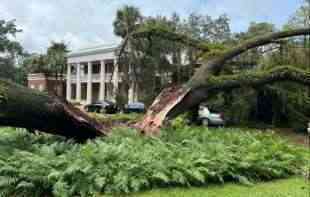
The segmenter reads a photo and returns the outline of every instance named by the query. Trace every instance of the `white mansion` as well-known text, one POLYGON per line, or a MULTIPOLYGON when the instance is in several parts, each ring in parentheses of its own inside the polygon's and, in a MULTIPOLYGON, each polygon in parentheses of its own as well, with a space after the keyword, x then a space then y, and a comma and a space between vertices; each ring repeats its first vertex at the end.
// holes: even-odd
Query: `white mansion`
MULTIPOLYGON (((88 104, 100 100, 116 100, 116 93, 122 81, 122 69, 117 62, 117 52, 119 48, 119 45, 106 46, 93 47, 71 52, 67 56, 67 61, 68 65, 67 67, 66 96, 68 101, 77 102, 84 104, 88 104)), ((128 93, 128 102, 133 102, 137 100, 138 94, 134 84, 130 86, 128 93)))

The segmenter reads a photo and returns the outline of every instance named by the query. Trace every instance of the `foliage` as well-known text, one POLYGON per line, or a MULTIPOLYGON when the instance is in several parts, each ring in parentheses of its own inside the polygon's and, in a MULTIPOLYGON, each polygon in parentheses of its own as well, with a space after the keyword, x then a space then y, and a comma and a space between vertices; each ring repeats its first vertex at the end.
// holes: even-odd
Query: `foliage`
MULTIPOLYGON (((309 107, 309 88, 299 84, 283 82, 265 86, 258 88, 250 88, 245 85, 242 89, 231 91, 227 91, 208 101, 211 107, 215 106, 225 113, 225 116, 231 119, 230 123, 238 125, 243 124, 251 125, 254 121, 256 125, 261 124, 270 127, 274 126, 279 127, 291 127, 298 131, 305 131, 310 115, 307 110, 309 107)), ((253 49, 235 58, 229 62, 221 74, 234 74, 238 73, 242 75, 249 76, 247 71, 252 70, 256 72, 265 71, 283 65, 293 65, 293 67, 308 70, 310 65, 310 59, 308 58, 310 54, 309 36, 302 36, 293 38, 280 40, 266 46, 253 49)), ((242 40, 276 31, 274 24, 264 23, 251 23, 247 32, 243 32, 235 35, 233 42, 239 43, 242 40)), ((292 26, 293 29, 301 26, 292 26)))
POLYGON ((51 74, 60 79, 61 79, 63 73, 64 75, 65 73, 66 59, 66 53, 68 52, 66 44, 62 42, 55 42, 53 40, 47 50, 46 54, 28 54, 25 58, 24 63, 23 61, 23 66, 28 73, 40 73, 51 74))
POLYGON ((23 62, 23 67, 26 71, 28 73, 48 73, 48 60, 47 55, 43 54, 28 54, 25 58, 23 62))
POLYGON ((21 32, 21 30, 17 28, 17 27, 14 20, 9 21, 1 20, 0 18, 0 78, 2 78, 9 79, 13 81, 21 84, 25 84, 26 78, 26 76, 23 69, 21 68, 16 67, 18 57, 22 56, 23 54, 23 49, 21 45, 17 42, 13 40, 17 33, 21 32))
POLYGON ((22 49, 21 45, 17 42, 13 41, 8 37, 12 36, 14 37, 17 33, 21 32, 21 30, 17 28, 14 20, 10 21, 0 20, 0 52, 3 53, 7 53, 11 55, 20 54, 22 53, 22 49))
POLYGON ((304 0, 304 2, 303 4, 289 20, 287 24, 283 27, 289 29, 295 28, 308 27, 310 26, 310 1, 308 0, 304 0))
POLYGON ((47 56, 49 67, 49 71, 58 77, 60 77, 56 75, 60 75, 65 74, 65 67, 67 62, 66 57, 68 51, 67 48, 66 44, 62 42, 55 42, 53 41, 47 50, 47 56))
POLYGON ((116 35, 121 37, 124 38, 128 36, 135 30, 141 21, 142 18, 140 12, 138 8, 131 6, 130 6, 127 5, 122 8, 118 10, 116 14, 116 18, 113 24, 114 28, 114 32, 116 35))
POLYGON ((100 193, 122 193, 134 192, 157 187, 183 186, 183 187, 208 185, 212 183, 236 182, 248 185, 255 181, 268 180, 287 177, 295 174, 299 174, 309 158, 309 152, 302 148, 283 140, 271 133, 234 129, 214 129, 187 127, 183 129, 168 129, 163 131, 163 135, 158 138, 142 137, 133 130, 116 129, 110 137, 90 141, 85 144, 75 144, 57 137, 44 135, 36 136, 17 130, 9 128, 3 128, 0 135, 0 190, 1 196, 95 196, 100 193))
POLYGON ((217 18, 213 18, 207 15, 198 15, 194 13, 184 20, 176 13, 169 17, 164 16, 148 17, 142 16, 137 8, 126 6, 116 12, 118 13, 114 22, 114 30, 115 34, 123 38, 122 49, 119 62, 125 68, 129 71, 128 76, 124 76, 124 82, 128 88, 132 83, 136 83, 139 90, 139 99, 149 105, 162 89, 172 83, 177 84, 183 83, 189 79, 193 73, 195 68, 199 63, 199 58, 202 50, 210 49, 206 47, 207 42, 213 52, 204 55, 210 57, 217 53, 223 49, 222 43, 228 40, 231 34, 230 33, 229 19, 226 15, 222 15, 217 18))
POLYGON ((190 120, 189 115, 189 113, 185 113, 185 114, 180 115, 171 121, 170 126, 174 129, 179 129, 186 128, 189 124, 190 120))
POLYGON ((105 125, 125 124, 128 124, 136 122, 142 118, 143 114, 134 113, 126 114, 122 113, 112 114, 105 114, 91 113, 90 115, 101 123, 105 125))
POLYGON ((7 79, 8 79, 17 83, 25 85, 26 83, 27 78, 26 77, 26 73, 24 69, 16 67, 15 68, 13 59, 7 57, 5 58, 0 57, 0 78, 7 79))

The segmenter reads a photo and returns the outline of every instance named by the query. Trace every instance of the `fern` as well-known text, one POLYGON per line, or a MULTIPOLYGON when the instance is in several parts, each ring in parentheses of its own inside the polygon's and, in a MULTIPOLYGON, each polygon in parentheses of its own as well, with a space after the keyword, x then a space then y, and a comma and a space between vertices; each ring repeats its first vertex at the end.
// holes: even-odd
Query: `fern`
POLYGON ((245 185, 249 185, 256 181, 287 177, 292 175, 304 173, 310 156, 306 149, 291 144, 272 133, 264 133, 257 131, 248 131, 237 129, 221 129, 213 130, 196 127, 180 127, 176 126, 162 131, 163 135, 158 138, 148 138, 139 136, 134 130, 118 129, 110 137, 90 141, 84 144, 76 144, 58 137, 44 135, 36 136, 26 133, 22 130, 17 130, 10 128, 1 128, 0 135, 0 196, 53 196, 57 197, 76 196, 97 196, 103 193, 129 193, 157 187, 178 186, 196 186, 207 185, 211 183, 223 183, 227 181, 235 181, 245 185))

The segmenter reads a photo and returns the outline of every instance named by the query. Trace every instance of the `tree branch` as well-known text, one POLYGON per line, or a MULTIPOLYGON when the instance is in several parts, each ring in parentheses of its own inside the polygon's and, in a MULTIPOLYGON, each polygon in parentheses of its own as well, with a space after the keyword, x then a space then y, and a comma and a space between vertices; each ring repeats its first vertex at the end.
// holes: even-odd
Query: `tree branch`
POLYGON ((211 73, 219 73, 222 69, 227 61, 232 59, 237 56, 249 50, 254 48, 272 43, 276 40, 285 38, 290 37, 302 35, 310 35, 310 28, 303 28, 305 29, 301 29, 285 31, 280 32, 272 33, 254 38, 247 41, 234 48, 228 50, 224 52, 215 58, 209 61, 198 69, 195 73, 193 77, 191 79, 186 85, 190 87, 198 87, 204 84, 200 83, 204 81, 209 77, 211 71, 211 73))
POLYGON ((272 84, 276 82, 287 81, 298 83, 303 85, 310 86, 310 72, 306 71, 290 66, 280 66, 273 69, 265 71, 252 71, 247 73, 243 73, 234 75, 214 76, 210 77, 204 81, 204 85, 192 90, 167 114, 167 118, 170 119, 175 117, 184 111, 188 110, 198 105, 202 102, 207 101, 208 97, 222 91, 226 91, 238 88, 247 87, 251 87, 256 88, 263 85, 272 84))

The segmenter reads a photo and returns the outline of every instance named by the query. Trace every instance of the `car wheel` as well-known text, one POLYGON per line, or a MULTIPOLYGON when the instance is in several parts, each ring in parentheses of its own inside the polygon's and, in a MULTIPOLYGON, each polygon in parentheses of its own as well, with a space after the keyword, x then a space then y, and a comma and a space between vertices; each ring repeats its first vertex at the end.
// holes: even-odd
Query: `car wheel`
POLYGON ((202 125, 204 126, 208 126, 209 124, 209 120, 207 119, 202 119, 202 125))

